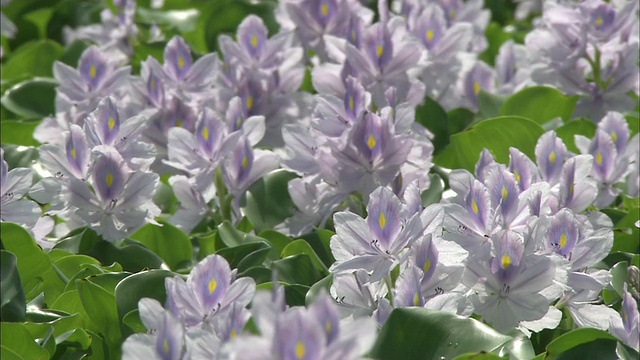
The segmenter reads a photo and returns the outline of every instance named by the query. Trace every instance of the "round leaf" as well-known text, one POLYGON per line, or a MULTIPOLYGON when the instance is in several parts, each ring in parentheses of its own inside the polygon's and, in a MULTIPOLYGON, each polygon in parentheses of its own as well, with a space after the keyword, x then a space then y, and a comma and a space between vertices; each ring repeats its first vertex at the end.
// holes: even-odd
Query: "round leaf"
POLYGON ((176 269, 178 264, 191 260, 192 256, 192 246, 191 242, 185 233, 171 224, 163 223, 161 227, 153 224, 146 224, 129 237, 136 240, 162 258, 167 265, 172 269, 176 269))
POLYGON ((532 120, 539 124, 543 124, 557 117, 565 121, 570 119, 578 99, 578 96, 567 97, 555 88, 540 86, 535 86, 524 89, 513 95, 506 100, 500 111, 500 116, 521 116, 532 120))

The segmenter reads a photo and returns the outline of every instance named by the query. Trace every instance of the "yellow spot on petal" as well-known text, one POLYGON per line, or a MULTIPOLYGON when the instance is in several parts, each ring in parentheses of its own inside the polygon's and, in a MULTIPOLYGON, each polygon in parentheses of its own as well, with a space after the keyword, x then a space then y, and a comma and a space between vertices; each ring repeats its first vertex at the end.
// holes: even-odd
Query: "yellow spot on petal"
POLYGON ((253 97, 250 95, 249 95, 246 100, 246 107, 249 111, 250 110, 253 108, 253 97))
POLYGON ((254 33, 251 37, 251 43, 252 47, 257 48, 258 44, 258 39, 256 35, 254 33))
POLYGON ((426 31, 425 37, 426 35, 426 40, 429 42, 431 42, 434 36, 433 30, 429 29, 430 30, 426 31))
POLYGON ((349 109, 353 111, 354 109, 354 100, 353 96, 349 96, 349 109))
POLYGON ((367 142, 367 146, 368 146, 371 151, 376 145, 377 144, 375 139, 373 135, 374 134, 370 134, 368 139, 367 142))
POLYGON ((332 328, 331 322, 330 320, 326 320, 325 325, 325 331, 328 335, 331 332, 332 328))
POLYGON ((622 312, 623 319, 623 323, 626 324, 629 322, 628 314, 627 310, 623 307, 622 312))
POLYGON ((234 340, 237 336, 237 332, 235 328, 232 328, 231 332, 230 333, 230 339, 234 340))
POLYGON ((240 128, 240 127, 242 124, 242 119, 239 115, 238 118, 236 120, 236 127, 239 128, 240 128))
POLYGON ((177 63, 179 69, 183 69, 184 65, 184 58, 182 56, 178 56, 177 63))
POLYGON ((550 152, 550 153, 548 157, 550 164, 553 165, 555 164, 556 156, 555 151, 554 151, 550 152))
POLYGON ((601 16, 597 16, 595 22, 597 27, 601 27, 603 23, 603 20, 601 16))
POLYGON ((241 165, 243 169, 246 169, 248 165, 248 161, 247 156, 244 156, 242 160, 242 164, 241 165))
POLYGON ((414 294, 413 301, 413 305, 415 306, 419 306, 420 302, 420 297, 418 293, 417 292, 414 294))
POLYGON ((472 209, 473 213, 477 215, 479 211, 476 201, 473 198, 471 204, 472 209))
POLYGON ((106 175, 105 180, 105 184, 106 182, 107 187, 111 187, 113 183, 113 176, 109 171, 106 175))
POLYGON ((328 15, 328 5, 325 3, 321 5, 321 14, 324 18, 325 17, 328 15))
POLYGON ((96 77, 96 69, 95 65, 91 65, 89 70, 89 74, 92 79, 96 77))
POLYGON ((183 126, 182 121, 180 118, 176 118, 176 122, 175 126, 177 127, 181 127, 183 126))
POLYGON ((295 349, 295 355, 297 359, 303 359, 306 353, 306 350, 304 344, 300 339, 296 344, 295 349))
POLYGON ((202 135, 202 136, 205 141, 208 141, 209 135, 208 129, 207 127, 203 127, 202 132, 201 131, 202 135))
POLYGON ((457 15, 455 8, 451 8, 453 9, 450 9, 449 15, 450 19, 455 19, 457 15))
POLYGON ((478 94, 481 88, 479 83, 478 82, 474 82, 473 86, 473 90, 474 94, 478 94))
POLYGON ((383 54, 384 50, 382 45, 380 43, 378 46, 377 44, 376 53, 377 57, 380 58, 383 54))
POLYGON ((150 86, 153 91, 157 90, 156 89, 156 84, 155 79, 152 79, 150 83, 150 86))
POLYGON ((513 173, 515 177, 516 181, 517 182, 519 183, 521 178, 519 172, 516 170, 514 170, 513 173))
POLYGON ((109 130, 113 130, 113 129, 115 125, 115 119, 113 117, 109 117, 108 122, 108 126, 109 130))
POLYGON ((77 155, 75 147, 72 147, 70 152, 73 159, 75 160, 77 159, 77 155))
POLYGON ((576 184, 572 183, 569 188, 569 195, 572 196, 573 196, 574 192, 575 185, 576 184))
POLYGON ((162 346, 163 353, 168 354, 170 349, 169 343, 167 338, 163 342, 163 348, 162 346))
POLYGON ((506 200, 508 196, 508 191, 504 185, 503 184, 501 191, 501 195, 503 200, 506 200))
POLYGON ((424 265, 423 270, 425 274, 429 272, 431 265, 431 260, 429 259, 427 259, 424 265))
POLYGON ((213 294, 215 290, 217 287, 217 282, 215 278, 212 278, 209 283, 208 285, 208 289, 210 294, 213 294))
POLYGON ((501 264, 502 268, 506 270, 511 264, 511 260, 508 254, 504 254, 501 259, 501 264))
POLYGON ((598 150, 596 153, 595 160, 598 165, 602 165, 602 155, 600 151, 598 150))
POLYGON ((567 238, 566 234, 562 233, 560 237, 559 244, 559 245, 561 249, 565 247, 566 246, 567 238))
POLYGON ((618 142, 617 141, 617 135, 615 131, 612 131, 611 134, 611 138, 614 143, 618 142))
POLYGON ((352 31, 351 34, 352 42, 356 43, 355 42, 356 40, 357 39, 355 31, 352 31))
POLYGON ((379 219, 378 218, 379 222, 380 229, 384 230, 386 223, 386 217, 385 217, 383 212, 380 212, 379 219))

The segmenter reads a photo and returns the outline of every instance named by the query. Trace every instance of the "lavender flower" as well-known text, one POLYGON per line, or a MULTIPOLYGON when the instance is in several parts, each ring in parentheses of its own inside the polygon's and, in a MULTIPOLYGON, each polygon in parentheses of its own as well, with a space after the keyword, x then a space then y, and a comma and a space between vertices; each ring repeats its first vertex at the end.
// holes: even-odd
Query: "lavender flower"
POLYGON ((154 222, 153 218, 161 213, 159 208, 150 200, 158 180, 158 176, 153 173, 139 171, 135 172, 128 166, 120 154, 114 148, 103 145, 93 148, 93 162, 91 170, 91 184, 93 192, 87 182, 74 178, 70 178, 67 186, 63 188, 63 194, 74 214, 80 217, 92 228, 105 239, 111 241, 119 240, 130 234, 138 228, 148 222, 154 222))
POLYGON ((209 255, 194 267, 188 277, 186 283, 181 277, 167 278, 165 282, 167 290, 167 306, 173 314, 181 320, 187 328, 198 327, 205 329, 212 329, 221 323, 216 323, 213 319, 235 303, 245 306, 249 303, 255 291, 255 282, 250 278, 235 279, 235 274, 231 272, 229 265, 225 259, 218 255, 209 255))
POLYGON ((623 288, 624 294, 621 311, 621 316, 618 315, 611 318, 611 324, 609 329, 610 333, 622 341, 636 350, 640 349, 639 331, 640 327, 640 317, 638 311, 637 304, 627 289, 627 284, 625 283, 623 288))

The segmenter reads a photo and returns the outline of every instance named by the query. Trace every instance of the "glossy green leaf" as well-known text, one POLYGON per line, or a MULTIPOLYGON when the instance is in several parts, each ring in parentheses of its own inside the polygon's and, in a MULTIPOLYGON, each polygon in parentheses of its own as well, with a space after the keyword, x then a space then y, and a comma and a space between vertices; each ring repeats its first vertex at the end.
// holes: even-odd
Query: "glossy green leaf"
POLYGON ((135 333, 143 333, 147 332, 147 330, 140 318, 138 309, 134 309, 128 313, 123 317, 122 322, 127 326, 135 333))
POLYGON ((163 259, 166 264, 172 269, 176 269, 178 265, 191 260, 193 251, 191 242, 185 233, 173 225, 163 222, 161 227, 150 223, 145 225, 129 237, 136 240, 163 259))
POLYGON ((454 360, 505 360, 509 358, 507 358, 498 356, 498 355, 490 353, 484 352, 481 352, 477 353, 469 353, 458 356, 455 357, 454 360))
POLYGON ((299 254, 298 255, 290 256, 283 259, 272 262, 271 269, 276 272, 279 279, 287 283, 292 284, 311 286, 322 277, 314 265, 308 254, 299 254))
POLYGON ((557 117, 565 121, 570 120, 578 98, 577 96, 569 97, 565 96, 558 90, 554 88, 541 86, 535 86, 526 88, 513 95, 506 100, 500 111, 500 116, 520 116, 530 119, 539 124, 543 124, 557 117))
POLYGON ((57 83, 54 79, 46 78, 34 78, 20 83, 7 90, 0 100, 1 104, 9 110, 25 118, 42 118, 51 115, 55 113, 55 106, 54 102, 57 83))
MULTIPOLYGON (((120 282, 115 289, 115 300, 117 308, 117 315, 120 320, 131 311, 138 309, 138 303, 141 298, 152 298, 158 300, 163 306, 166 300, 165 278, 176 276, 176 274, 165 270, 151 270, 137 273, 127 277, 120 282)), ((122 326, 122 330, 124 334, 129 334, 130 330, 122 326)))
POLYGON ((174 28, 181 32, 188 32, 194 30, 196 23, 196 21, 200 15, 199 11, 196 9, 163 11, 159 10, 152 10, 141 8, 137 8, 139 21, 146 24, 155 24, 170 29, 174 28))
MULTIPOLYGON (((554 339, 546 348, 548 357, 552 358, 573 348, 579 345, 589 343, 595 340, 601 339, 602 340, 611 340, 616 341, 616 338, 604 331, 591 328, 582 328, 573 330, 554 339)), ((615 351, 615 344, 614 349, 615 351)))
POLYGON ((499 95, 484 91, 485 90, 480 90, 477 97, 478 105, 478 110, 477 119, 485 119, 494 118, 500 116, 500 110, 506 100, 506 97, 502 95, 499 95))
POLYGON ((449 111, 447 114, 449 121, 449 134, 452 135, 460 132, 467 128, 474 120, 474 113, 469 110, 465 108, 457 108, 449 111))
POLYGON ((236 268, 241 272, 247 270, 248 268, 262 264, 271 249, 270 245, 263 241, 253 242, 225 248, 215 252, 226 259, 229 263, 232 270, 236 268))
POLYGON ((291 215, 290 209, 294 206, 288 191, 288 182, 297 176, 295 174, 284 170, 277 170, 266 175, 251 185, 246 194, 246 203, 243 209, 245 215, 253 225, 256 231, 259 232, 265 229, 272 228, 276 225, 282 222, 291 215))
POLYGON ((288 236, 274 230, 270 229, 266 229, 259 233, 259 237, 263 238, 268 241, 277 252, 279 254, 281 254, 285 247, 294 240, 288 236))
POLYGON ((462 168, 473 172, 476 163, 483 148, 487 148, 494 156, 496 161, 502 163, 508 163, 509 147, 516 147, 530 158, 534 158, 534 151, 539 136, 543 134, 543 129, 536 123, 525 118, 514 116, 506 116, 481 121, 474 124, 466 130, 451 137, 449 146, 439 155, 435 157, 435 164, 451 169, 462 168))
POLYGON ((97 332, 99 330, 97 326, 92 323, 88 314, 82 305, 78 290, 74 286, 74 288, 61 294, 55 301, 50 304, 50 309, 64 311, 68 313, 78 313, 80 316, 81 323, 78 327, 97 332))
POLYGON ((640 218, 640 208, 636 208, 632 209, 614 224, 614 244, 611 252, 617 252, 640 253, 640 230, 634 225, 640 218))
POLYGON ((332 231, 324 229, 319 228, 310 233, 300 237, 308 242, 311 247, 322 261, 328 269, 335 261, 330 247, 330 243, 331 237, 335 234, 332 231))
POLYGON ((561 353, 554 357, 548 351, 548 359, 561 360, 580 360, 587 359, 610 360, 617 360, 619 359, 616 353, 616 347, 618 342, 614 339, 608 339, 600 338, 595 340, 584 342, 561 353))
POLYGON ((116 262, 120 264, 125 271, 132 272, 138 272, 144 269, 155 268, 159 268, 163 262, 160 257, 145 247, 132 241, 128 244, 125 238, 124 246, 117 246, 107 241, 102 240, 96 241, 88 251, 82 251, 82 253, 91 256, 95 258, 104 264, 110 264, 116 262))
POLYGON ((93 264, 100 265, 99 261, 89 256, 83 255, 68 255, 70 256, 65 256, 53 262, 57 268, 63 275, 69 279, 71 278, 83 269, 83 265, 93 264))
POLYGON ((53 76, 53 65, 55 60, 59 58, 63 51, 63 47, 57 42, 50 40, 37 40, 25 44, 19 48, 10 56, 2 67, 2 79, 10 79, 25 75, 47 77, 53 76))
POLYGON ((415 117, 415 121, 422 125, 433 133, 434 137, 432 141, 434 148, 434 154, 437 154, 447 146, 449 142, 449 120, 446 111, 435 101, 428 97, 425 99, 423 104, 416 108, 415 117))
POLYGON ((333 282, 333 273, 328 275, 311 286, 305 297, 305 304, 307 305, 311 304, 321 291, 325 291, 328 295, 330 292, 330 288, 333 282))
POLYGON ((610 269, 611 277, 611 285, 617 294, 622 298, 624 295, 623 284, 629 282, 629 278, 627 269, 628 267, 628 262, 623 261, 616 264, 610 269))
POLYGON ((29 360, 44 360, 49 359, 49 353, 37 344, 34 338, 25 326, 20 323, 14 323, 2 322, 0 325, 0 341, 2 345, 0 352, 0 356, 3 360, 14 358, 29 360))
POLYGON ((33 134, 39 123, 38 121, 15 121, 8 120, 0 122, 0 133, 2 144, 12 144, 26 146, 40 146, 39 142, 33 138, 33 134))
MULTIPOLYGON (((505 31, 501 25, 495 22, 491 22, 486 28, 485 32, 485 36, 488 43, 488 47, 479 55, 479 59, 493 66, 496 57, 502 44, 510 39, 511 39, 511 35, 505 31)), ((498 9, 505 9, 507 4, 501 3, 498 9)))
POLYGON ((244 233, 234 228, 232 224, 228 221, 224 221, 223 223, 218 226, 218 230, 217 235, 221 241, 221 244, 216 243, 216 248, 231 247, 252 242, 259 242, 265 240, 254 235, 244 233))
POLYGON ((483 351, 491 352, 497 349, 511 339, 510 337, 499 333, 487 326, 471 318, 466 318, 449 313, 421 308, 398 308, 393 311, 379 333, 371 354, 373 358, 382 360, 391 359, 450 359, 463 354, 483 351))
POLYGON ((88 280, 77 280, 76 285, 78 289, 80 299, 84 308, 89 316, 91 321, 98 327, 109 345, 110 351, 119 352, 120 346, 122 339, 119 320, 116 305, 115 296, 104 289, 88 280))
POLYGON ((47 271, 51 266, 51 262, 49 258, 36 243, 26 230, 14 223, 0 223, 1 231, 1 240, 4 248, 12 253, 16 256, 18 270, 23 288, 26 294, 38 283, 37 277, 47 271))
POLYGON ((437 203, 442 199, 442 194, 444 190, 444 185, 442 179, 439 175, 435 174, 429 174, 430 181, 430 185, 428 189, 422 192, 421 195, 422 205, 426 207, 427 206, 432 204, 437 203))
POLYGON ((25 294, 21 284, 16 262, 16 257, 11 253, 0 249, 0 320, 4 321, 15 322, 24 321, 26 310, 25 294))
POLYGON ((298 239, 287 245, 283 250, 281 254, 282 258, 299 254, 307 254, 310 258, 315 268, 324 276, 328 275, 328 269, 322 262, 318 256, 306 240, 298 239))
POLYGON ((578 149, 575 144, 575 135, 581 135, 590 138, 594 136, 596 129, 596 125, 589 120, 581 119, 575 119, 567 122, 555 130, 558 137, 562 139, 568 150, 577 153, 581 153, 578 149))

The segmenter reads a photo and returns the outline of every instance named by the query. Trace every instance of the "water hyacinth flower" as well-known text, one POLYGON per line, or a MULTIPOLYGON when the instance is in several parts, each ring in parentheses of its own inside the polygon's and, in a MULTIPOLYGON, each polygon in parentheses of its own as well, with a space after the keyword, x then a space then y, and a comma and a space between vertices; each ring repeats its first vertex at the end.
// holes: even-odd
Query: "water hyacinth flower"
POLYGON ((127 338, 122 347, 123 353, 123 359, 139 360, 158 359, 164 359, 179 360, 185 358, 185 331, 184 327, 179 320, 161 306, 155 299, 144 298, 139 301, 140 318, 148 331, 148 333, 140 334, 135 334, 127 338))
POLYGON ((205 329, 213 329, 217 323, 212 319, 235 303, 245 306, 249 304, 255 292, 255 283, 253 279, 246 277, 235 280, 235 272, 232 272, 227 261, 219 255, 209 255, 195 266, 185 282, 181 277, 167 278, 165 284, 167 291, 167 306, 173 314, 181 320, 187 328, 198 327, 205 329))
POLYGON ((149 69, 149 72, 160 79, 165 92, 165 96, 169 97, 178 96, 184 101, 191 101, 189 100, 201 101, 204 94, 207 90, 211 90, 217 71, 218 58, 216 53, 206 54, 194 62, 189 48, 185 41, 179 36, 174 36, 166 45, 164 53, 164 64, 161 66, 158 61, 151 57, 147 58, 146 65, 149 69))
POLYGON ((36 241, 44 247, 48 248, 54 245, 43 240, 44 236, 48 234, 53 228, 54 224, 51 218, 42 216, 42 211, 39 205, 35 202, 24 197, 27 195, 32 184, 33 170, 28 168, 17 168, 9 170, 7 162, 4 159, 4 149, 0 149, 0 157, 2 161, 0 165, 0 197, 1 201, 0 205, 0 222, 11 222, 19 224, 29 231, 35 237, 36 241))
MULTIPOLYGON (((498 331, 505 331, 518 326, 522 322, 541 320, 547 322, 543 318, 548 314, 550 302, 561 295, 562 288, 553 284, 558 282, 557 265, 550 257, 525 253, 524 244, 521 236, 511 231, 502 231, 492 236, 492 250, 490 255, 482 254, 471 254, 466 262, 466 268, 462 278, 462 283, 473 291, 469 298, 475 308, 474 312, 480 315, 498 331)), ((558 325, 560 318, 550 317, 549 322, 545 327, 554 328, 558 325)), ((559 281, 566 283, 566 273, 559 281)))
MULTIPOLYGON (((594 205, 599 208, 609 205, 621 191, 615 184, 623 183, 628 175, 631 180, 635 176, 631 172, 638 157, 638 134, 630 139, 630 132, 627 123, 621 113, 609 112, 599 123, 594 138, 590 140, 583 136, 576 135, 576 145, 583 154, 591 154, 593 161, 593 166, 590 175, 597 181, 598 189, 598 196, 595 201, 594 205)), ((633 196, 638 194, 631 185, 629 195, 633 196)))
POLYGON ((609 330, 609 332, 623 342, 637 351, 640 349, 640 337, 639 333, 640 325, 640 317, 636 301, 629 292, 627 283, 624 283, 623 288, 624 293, 621 310, 621 314, 611 318, 611 324, 609 330))
POLYGON ((475 111, 478 107, 478 101, 477 97, 481 89, 482 90, 488 92, 495 92, 495 71, 485 63, 481 61, 477 61, 466 74, 462 78, 462 93, 466 101, 465 105, 475 111))
POLYGON ((337 314, 337 307, 335 301, 327 296, 326 293, 322 293, 313 300, 308 309, 301 307, 293 307, 270 319, 269 328, 274 331, 263 331, 264 321, 260 322, 261 336, 249 335, 242 335, 230 344, 227 351, 231 359, 289 359, 293 360, 308 359, 360 359, 372 346, 376 330, 375 322, 369 318, 339 321, 337 314))
POLYGON ((93 111, 103 97, 115 94, 126 81, 130 74, 130 66, 119 67, 117 63, 105 53, 95 46, 91 46, 83 52, 78 62, 78 68, 74 69, 67 65, 60 62, 54 63, 54 76, 60 85, 56 92, 56 112, 67 111, 72 107, 76 107, 80 114, 86 114, 93 111))
POLYGON ((336 261, 332 266, 330 270, 334 272, 362 269, 370 273, 370 281, 377 281, 387 276, 392 267, 401 262, 406 252, 406 247, 410 245, 425 233, 436 230, 441 225, 444 214, 439 207, 433 206, 421 212, 408 217, 406 205, 402 203, 390 189, 381 186, 371 194, 367 209, 367 216, 366 220, 351 212, 339 212, 334 215, 334 222, 337 234, 332 237, 330 245, 336 261))
POLYGON ((116 149, 101 144, 92 149, 92 158, 91 179, 87 181, 83 181, 76 178, 70 178, 67 186, 63 187, 63 195, 73 213, 81 218, 93 229, 107 241, 116 241, 122 239, 143 225, 148 222, 154 222, 154 217, 160 214, 160 209, 150 200, 158 180, 158 175, 150 172, 134 171, 128 166, 123 158, 116 149), (89 189, 89 181, 93 189, 89 189))

